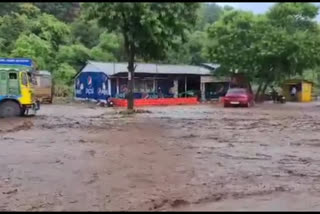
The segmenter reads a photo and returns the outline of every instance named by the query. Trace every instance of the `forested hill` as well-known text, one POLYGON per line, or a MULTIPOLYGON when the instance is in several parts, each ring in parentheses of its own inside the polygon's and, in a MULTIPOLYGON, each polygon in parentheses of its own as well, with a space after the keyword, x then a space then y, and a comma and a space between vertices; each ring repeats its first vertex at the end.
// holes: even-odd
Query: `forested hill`
MULTIPOLYGON (((268 10, 266 14, 256 14, 249 12, 236 10, 229 6, 222 7, 216 4, 199 3, 200 5, 196 11, 191 11, 197 14, 197 21, 186 34, 186 39, 172 38, 177 45, 166 48, 164 56, 160 58, 151 60, 138 55, 135 61, 180 64, 197 64, 203 62, 215 62, 220 64, 228 70, 236 68, 248 73, 257 82, 265 82, 269 83, 280 80, 287 75, 301 74, 306 70, 317 70, 320 62, 318 55, 320 49, 319 26, 315 20, 318 13, 318 7, 308 3, 290 3, 276 4, 268 10)), ((100 4, 98 3, 85 3, 69 2, 39 3, 0 3, 0 45, 1 57, 29 57, 35 60, 39 68, 52 72, 57 84, 66 86, 72 84, 72 78, 75 74, 87 60, 128 62, 124 46, 124 40, 121 33, 100 24, 95 19, 87 19, 87 11, 83 4, 100 4)))

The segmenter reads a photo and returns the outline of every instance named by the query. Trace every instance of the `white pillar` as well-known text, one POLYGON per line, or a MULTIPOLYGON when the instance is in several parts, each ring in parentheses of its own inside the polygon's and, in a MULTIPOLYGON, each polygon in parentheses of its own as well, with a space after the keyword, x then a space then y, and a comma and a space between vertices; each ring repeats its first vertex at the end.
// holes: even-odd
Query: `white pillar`
POLYGON ((174 82, 174 98, 177 98, 178 96, 178 79, 175 79, 174 82))
POLYGON ((120 90, 119 89, 119 78, 117 78, 116 81, 116 92, 118 95, 120 90))
POLYGON ((111 96, 111 80, 112 79, 108 78, 108 95, 111 96))
POLYGON ((154 77, 153 82, 153 92, 156 92, 156 79, 154 77))
POLYGON ((205 83, 201 83, 200 86, 201 84, 201 100, 204 101, 206 100, 205 95, 206 90, 205 89, 205 83))

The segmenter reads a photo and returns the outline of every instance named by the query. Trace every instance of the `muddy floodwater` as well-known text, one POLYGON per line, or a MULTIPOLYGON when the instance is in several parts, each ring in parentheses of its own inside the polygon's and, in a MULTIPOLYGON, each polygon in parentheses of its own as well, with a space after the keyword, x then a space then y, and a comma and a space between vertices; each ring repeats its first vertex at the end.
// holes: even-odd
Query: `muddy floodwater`
POLYGON ((265 104, 249 109, 245 108, 223 108, 218 105, 204 105, 145 108, 151 112, 132 115, 119 114, 120 109, 106 108, 81 104, 55 105, 43 105, 36 117, 0 119, 0 211, 70 211, 161 210, 188 211, 229 210, 320 210, 320 107, 317 103, 307 104, 265 104))

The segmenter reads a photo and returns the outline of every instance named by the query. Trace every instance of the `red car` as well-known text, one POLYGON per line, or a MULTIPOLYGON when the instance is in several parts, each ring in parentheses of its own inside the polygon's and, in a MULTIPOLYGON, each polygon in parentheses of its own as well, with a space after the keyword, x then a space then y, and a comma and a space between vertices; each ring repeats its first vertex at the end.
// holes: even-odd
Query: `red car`
POLYGON ((230 88, 224 98, 224 107, 235 106, 243 106, 248 107, 253 106, 254 102, 254 98, 253 93, 248 90, 249 89, 241 88, 230 88))

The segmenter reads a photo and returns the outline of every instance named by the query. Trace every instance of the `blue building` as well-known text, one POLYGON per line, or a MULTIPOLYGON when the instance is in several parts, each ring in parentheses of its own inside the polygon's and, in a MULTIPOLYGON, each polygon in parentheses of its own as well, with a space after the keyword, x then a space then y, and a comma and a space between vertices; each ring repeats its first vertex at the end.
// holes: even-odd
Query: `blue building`
MULTIPOLYGON (((161 94, 165 97, 176 97, 180 96, 184 93, 191 91, 198 93, 199 98, 206 99, 206 84, 213 82, 225 81, 212 77, 212 72, 219 66, 212 64, 204 64, 200 66, 186 65, 173 65, 159 64, 137 63, 135 71, 135 84, 134 91, 136 99, 143 98, 147 94, 157 94, 161 89, 161 94)), ((128 79, 127 63, 106 63, 102 62, 88 61, 81 71, 76 75, 74 80, 75 90, 75 99, 80 100, 104 101, 109 97, 123 97, 127 85, 128 79)))

